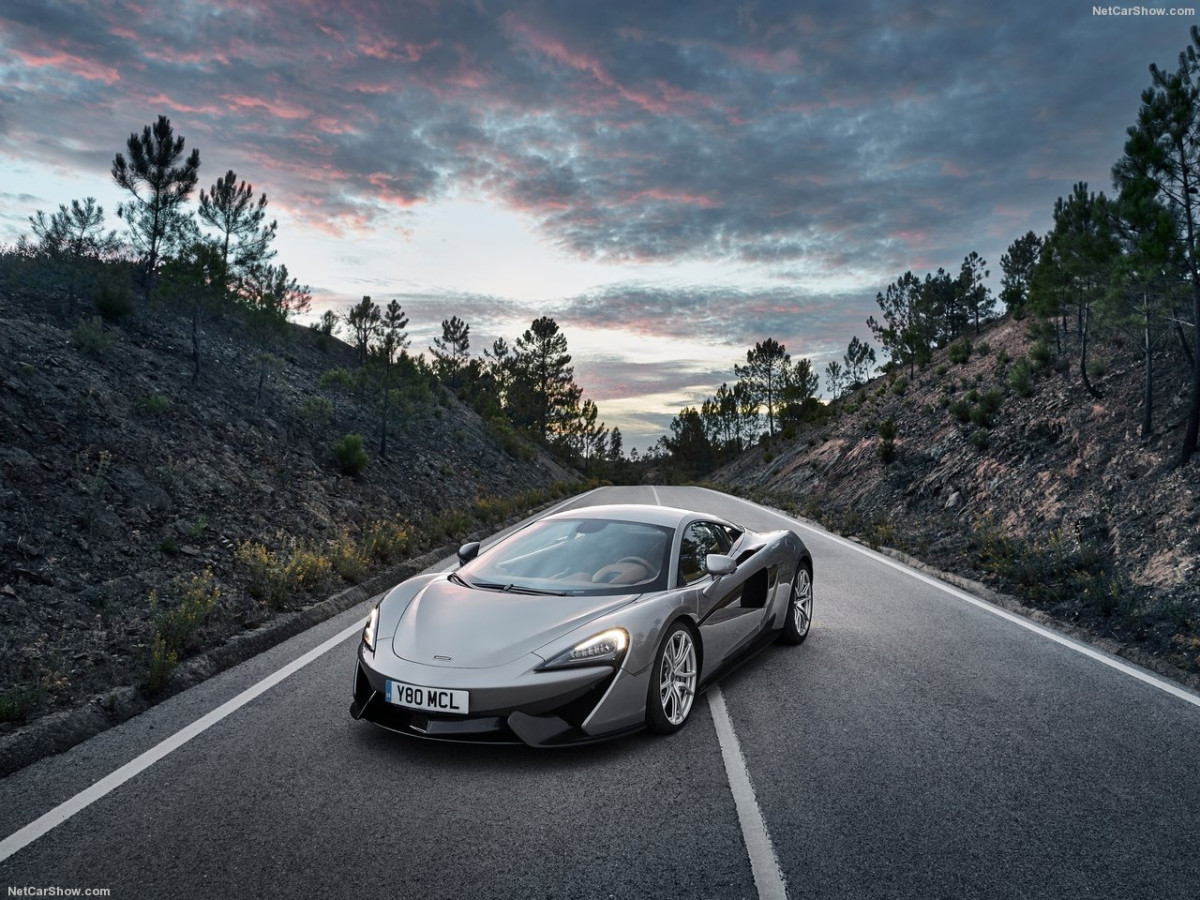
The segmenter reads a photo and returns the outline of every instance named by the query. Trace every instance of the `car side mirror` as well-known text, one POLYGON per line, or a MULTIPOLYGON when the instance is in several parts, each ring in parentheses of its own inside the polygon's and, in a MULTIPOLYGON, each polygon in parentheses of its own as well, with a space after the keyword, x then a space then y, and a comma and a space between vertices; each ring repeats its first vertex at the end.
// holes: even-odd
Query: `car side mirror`
POLYGON ((705 571, 712 576, 717 577, 731 574, 735 572, 737 567, 736 561, 728 556, 720 554, 707 554, 705 564, 705 571))
POLYGON ((480 542, 470 542, 461 546, 457 552, 457 556, 461 564, 465 564, 471 561, 478 555, 480 548, 480 542))

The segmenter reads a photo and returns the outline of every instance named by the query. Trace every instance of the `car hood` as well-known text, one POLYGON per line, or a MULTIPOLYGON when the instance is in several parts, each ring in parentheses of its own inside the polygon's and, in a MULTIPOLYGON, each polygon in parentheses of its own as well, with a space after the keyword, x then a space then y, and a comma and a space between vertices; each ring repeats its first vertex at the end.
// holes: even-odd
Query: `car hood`
POLYGON ((544 596, 472 588, 446 580, 431 582, 413 598, 401 618, 393 640, 393 651, 400 658, 425 665, 459 668, 482 668, 505 665, 567 634, 586 623, 632 602, 639 594, 591 596, 544 596))

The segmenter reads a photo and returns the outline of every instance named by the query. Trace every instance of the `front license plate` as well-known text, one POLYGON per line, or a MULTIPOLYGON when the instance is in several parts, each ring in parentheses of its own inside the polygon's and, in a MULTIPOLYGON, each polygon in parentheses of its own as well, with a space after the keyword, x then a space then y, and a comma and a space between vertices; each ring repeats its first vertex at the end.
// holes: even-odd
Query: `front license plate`
POLYGON ((469 692, 460 690, 452 690, 412 685, 388 679, 386 691, 387 702, 404 707, 426 711, 465 714, 469 713, 469 692))

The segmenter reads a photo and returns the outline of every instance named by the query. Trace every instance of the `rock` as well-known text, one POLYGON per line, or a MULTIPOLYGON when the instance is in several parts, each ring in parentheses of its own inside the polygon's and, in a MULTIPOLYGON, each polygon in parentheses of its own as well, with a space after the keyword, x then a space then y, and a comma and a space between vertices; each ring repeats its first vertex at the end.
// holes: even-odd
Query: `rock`
POLYGON ((948 498, 944 506, 945 509, 951 509, 956 507, 960 504, 961 496, 959 491, 953 491, 948 498))

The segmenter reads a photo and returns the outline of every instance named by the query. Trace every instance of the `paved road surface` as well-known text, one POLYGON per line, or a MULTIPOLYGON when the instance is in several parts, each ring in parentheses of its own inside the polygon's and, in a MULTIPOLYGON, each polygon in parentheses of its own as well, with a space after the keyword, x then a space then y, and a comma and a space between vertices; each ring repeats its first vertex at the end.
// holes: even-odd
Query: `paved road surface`
POLYGON ((597 746, 555 752, 454 746, 409 740, 351 720, 346 711, 362 605, 72 750, 0 781, 0 892, 19 897, 12 889, 108 889, 112 898, 756 898, 773 896, 839 898, 1200 898, 1200 698, 1131 674, 1011 621, 871 552, 747 502, 696 488, 604 488, 565 504, 637 501, 706 508, 753 528, 794 527, 811 548, 816 562, 816 619, 811 637, 801 648, 771 647, 727 679, 695 711, 685 730, 665 739, 642 735, 597 746), (333 647, 100 797, 27 844, 25 827, 102 779, 325 642, 333 647))

